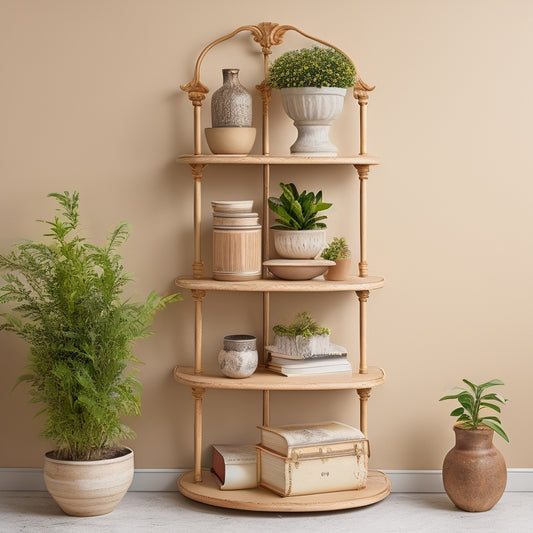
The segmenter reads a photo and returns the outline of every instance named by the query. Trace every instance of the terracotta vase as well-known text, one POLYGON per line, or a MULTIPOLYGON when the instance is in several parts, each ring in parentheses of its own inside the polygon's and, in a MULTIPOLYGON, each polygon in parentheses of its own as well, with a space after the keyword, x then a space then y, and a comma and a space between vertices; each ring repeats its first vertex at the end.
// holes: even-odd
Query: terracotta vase
POLYGON ((493 430, 485 426, 481 426, 476 429, 465 429, 458 425, 454 426, 456 445, 449 451, 444 460, 442 472, 444 487, 449 497, 456 506, 466 511, 477 512, 489 510, 499 501, 505 489, 507 480, 507 473, 505 461, 502 454, 493 445, 493 430))
POLYGON ((343 259, 335 259, 335 265, 328 268, 328 271, 324 275, 324 279, 331 281, 344 281, 349 277, 351 268, 351 258, 347 258, 343 259))

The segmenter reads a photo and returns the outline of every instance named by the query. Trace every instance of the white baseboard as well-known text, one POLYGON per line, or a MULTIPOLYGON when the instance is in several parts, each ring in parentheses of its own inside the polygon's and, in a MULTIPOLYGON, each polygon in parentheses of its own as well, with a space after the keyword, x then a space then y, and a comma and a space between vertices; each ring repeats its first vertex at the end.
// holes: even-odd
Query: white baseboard
MULTIPOLYGON (((392 482, 392 492, 408 493, 435 492, 444 492, 442 481, 442 475, 440 470, 384 470, 392 482)), ((143 492, 156 492, 177 491, 177 477, 187 470, 181 469, 136 469, 133 482, 129 490, 143 492)), ((22 468, 0 468, 0 491, 46 491, 42 469, 22 468)), ((533 492, 533 469, 508 469, 507 492, 533 492)))

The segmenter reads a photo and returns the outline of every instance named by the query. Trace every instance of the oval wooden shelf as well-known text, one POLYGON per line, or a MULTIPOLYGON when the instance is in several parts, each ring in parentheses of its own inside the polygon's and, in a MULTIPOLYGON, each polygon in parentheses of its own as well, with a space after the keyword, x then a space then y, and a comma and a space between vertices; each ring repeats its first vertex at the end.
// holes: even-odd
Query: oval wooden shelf
POLYGON ((332 390, 373 388, 385 382, 385 374, 382 368, 374 367, 369 367, 366 374, 351 373, 323 374, 289 377, 271 372, 263 368, 259 368, 251 377, 240 379, 234 379, 223 376, 218 370, 211 373, 205 371, 200 374, 195 374, 192 367, 175 366, 174 375, 176 381, 194 388, 215 389, 260 390, 332 390))
POLYGON ((221 155, 202 155, 182 155, 177 158, 178 162, 190 164, 220 164, 279 165, 378 165, 379 161, 376 157, 365 155, 358 155, 331 157, 307 157, 301 156, 251 155, 243 156, 221 155))
POLYGON ((178 478, 178 488, 183 495, 195 501, 215 506, 241 510, 275 512, 316 512, 354 508, 369 505, 383 500, 391 492, 391 482, 385 474, 376 470, 369 470, 366 488, 352 491, 334 492, 300 496, 281 497, 266 489, 260 488, 229 491, 221 491, 214 475, 209 472, 203 472, 203 480, 195 483, 193 472, 187 472, 178 478))
POLYGON ((217 291, 267 292, 335 292, 348 291, 371 290, 382 288, 385 284, 384 278, 379 276, 357 277, 352 277, 345 281, 328 281, 320 279, 301 281, 291 281, 275 279, 264 279, 249 281, 221 281, 210 278, 203 278, 197 279, 185 276, 176 278, 176 285, 182 289, 217 291))

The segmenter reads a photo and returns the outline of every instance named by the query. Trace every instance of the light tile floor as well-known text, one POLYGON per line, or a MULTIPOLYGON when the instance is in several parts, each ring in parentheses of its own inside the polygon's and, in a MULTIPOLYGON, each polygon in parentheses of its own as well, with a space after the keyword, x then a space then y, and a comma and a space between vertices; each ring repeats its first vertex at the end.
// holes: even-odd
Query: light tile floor
POLYGON ((172 532, 222 532, 266 532, 373 533, 419 532, 438 533, 457 533, 477 531, 488 533, 533 533, 533 493, 506 493, 492 510, 482 513, 466 513, 455 508, 444 493, 433 494, 393 493, 382 502, 364 508, 324 513, 259 513, 238 511, 218 508, 191 501, 176 492, 129 492, 113 512, 105 516, 84 518, 67 517, 46 492, 9 492, 0 492, 0 533, 31 532, 67 532, 72 533, 97 531, 101 533, 172 532))

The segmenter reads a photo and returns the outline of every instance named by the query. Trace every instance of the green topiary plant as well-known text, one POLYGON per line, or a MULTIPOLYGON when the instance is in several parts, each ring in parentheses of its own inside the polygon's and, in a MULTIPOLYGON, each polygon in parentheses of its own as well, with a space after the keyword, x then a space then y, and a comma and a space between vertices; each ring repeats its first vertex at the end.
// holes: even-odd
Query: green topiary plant
POLYGON ((312 192, 307 193, 305 190, 300 194, 293 183, 288 184, 280 183, 282 194, 279 198, 271 196, 268 200, 268 204, 271 210, 279 216, 276 219, 277 225, 271 226, 271 229, 278 229, 301 230, 322 229, 326 228, 326 224, 319 221, 327 219, 326 215, 318 216, 319 212, 328 209, 333 204, 322 202, 322 190, 316 194, 312 192))
POLYGON ((315 46, 310 48, 288 51, 276 59, 269 68, 267 80, 268 85, 277 89, 296 87, 331 87, 346 88, 355 85, 356 71, 351 61, 341 52, 335 49, 315 46))
POLYGON ((509 439, 501 426, 501 422, 499 418, 493 415, 485 416, 480 415, 483 408, 488 408, 499 413, 501 412, 500 407, 493 402, 505 404, 508 400, 496 393, 485 393, 485 389, 495 386, 505 385, 502 381, 495 379, 477 386, 464 378, 462 381, 468 385, 468 389, 463 387, 454 387, 458 392, 455 394, 443 396, 439 401, 451 399, 457 399, 461 406, 453 410, 450 415, 457 418, 457 422, 465 429, 475 429, 479 426, 486 426, 492 429, 509 443, 509 439))
POLYGON ((16 245, 8 255, 0 255, 0 267, 5 271, 2 278, 5 283, 0 287, 0 302, 13 304, 12 310, 1 314, 0 330, 13 331, 30 345, 28 370, 16 382, 29 382, 31 401, 43 405, 40 413, 47 416, 41 436, 56 442, 55 458, 66 460, 93 460, 109 457, 122 439, 134 437, 133 431, 121 422, 122 415, 139 414, 141 385, 129 364, 138 361, 131 351, 134 340, 148 335, 154 312, 181 298, 178 294, 162 297, 153 292, 141 304, 123 298, 123 292, 131 277, 126 273, 116 250, 128 238, 127 224, 120 224, 113 230, 104 247, 92 245, 79 235, 78 211, 79 197, 78 192, 50 195, 60 203, 60 215, 45 223, 50 228, 43 243, 29 241, 16 245))
POLYGON ((340 238, 334 237, 332 241, 328 245, 322 252, 321 255, 322 258, 327 260, 334 261, 338 259, 347 259, 351 257, 351 252, 346 242, 345 238, 341 237, 340 238))

